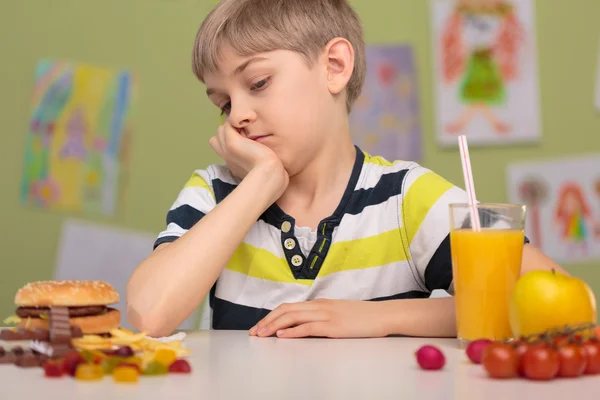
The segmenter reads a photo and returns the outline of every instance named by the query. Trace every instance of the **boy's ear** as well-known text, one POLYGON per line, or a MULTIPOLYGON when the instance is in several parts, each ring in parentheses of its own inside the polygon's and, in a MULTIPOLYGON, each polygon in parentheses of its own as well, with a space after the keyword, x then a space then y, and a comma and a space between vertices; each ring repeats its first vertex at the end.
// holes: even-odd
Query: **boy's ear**
POLYGON ((336 95, 342 92, 345 88, 352 75, 354 67, 354 50, 352 44, 347 40, 343 38, 333 38, 327 45, 324 51, 324 55, 327 71, 327 80, 330 93, 336 95))

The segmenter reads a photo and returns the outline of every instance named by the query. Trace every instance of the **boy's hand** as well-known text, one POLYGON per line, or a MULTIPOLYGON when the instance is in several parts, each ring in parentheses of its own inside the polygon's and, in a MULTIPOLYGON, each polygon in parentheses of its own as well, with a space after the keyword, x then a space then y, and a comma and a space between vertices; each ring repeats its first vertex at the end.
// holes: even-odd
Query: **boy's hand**
POLYGON ((271 149, 264 145, 247 138, 242 135, 226 120, 225 123, 218 128, 218 135, 210 138, 209 143, 213 149, 225 162, 235 177, 241 180, 246 177, 249 172, 258 167, 263 168, 271 172, 285 172, 284 181, 286 188, 288 176, 279 158, 271 149))
POLYGON ((294 338, 311 336, 337 338, 364 337, 382 337, 387 336, 386 328, 382 324, 383 319, 378 302, 338 300, 317 299, 312 301, 290 304, 284 304, 276 308, 264 318, 254 327, 250 329, 249 335, 263 337, 275 335, 282 338, 294 338))

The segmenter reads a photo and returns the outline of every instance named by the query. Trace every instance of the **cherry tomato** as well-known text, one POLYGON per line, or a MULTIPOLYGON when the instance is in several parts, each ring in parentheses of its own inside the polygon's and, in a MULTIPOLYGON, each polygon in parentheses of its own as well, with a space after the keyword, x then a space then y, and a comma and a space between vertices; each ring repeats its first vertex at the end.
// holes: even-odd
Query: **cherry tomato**
POLYGON ((519 362, 517 352, 511 345, 503 343, 493 343, 488 345, 484 351, 482 358, 482 363, 490 378, 503 379, 512 378, 517 376, 519 362))
POLYGON ((571 343, 571 339, 569 335, 561 335, 553 338, 552 340, 555 348, 559 348, 569 344, 571 343))
POLYGON ((560 365, 558 373, 558 377, 578 377, 583 374, 587 366, 587 354, 583 347, 572 344, 566 344, 558 349, 558 353, 560 361, 560 365))
POLYGON ((549 380, 554 378, 558 373, 560 366, 560 359, 558 353, 548 346, 541 344, 530 346, 524 354, 522 360, 522 365, 524 376, 529 379, 536 380, 549 380))
POLYGON ((584 374, 591 375, 600 374, 600 341, 593 339, 585 342, 582 346, 586 353, 587 365, 584 374))
POLYGON ((529 347, 529 344, 524 340, 518 340, 511 343, 517 354, 519 364, 518 369, 518 373, 520 376, 524 376, 523 368, 522 367, 523 365, 522 361, 524 353, 526 352, 529 347))

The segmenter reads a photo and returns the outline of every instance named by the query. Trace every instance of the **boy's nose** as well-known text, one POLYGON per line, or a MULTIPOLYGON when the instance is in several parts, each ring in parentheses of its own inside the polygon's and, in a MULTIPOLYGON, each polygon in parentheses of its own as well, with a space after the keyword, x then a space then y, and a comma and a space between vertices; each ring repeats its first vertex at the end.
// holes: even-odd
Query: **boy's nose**
POLYGON ((256 113, 249 108, 242 109, 241 107, 232 107, 229 117, 230 123, 235 127, 241 129, 253 123, 256 119, 256 113))

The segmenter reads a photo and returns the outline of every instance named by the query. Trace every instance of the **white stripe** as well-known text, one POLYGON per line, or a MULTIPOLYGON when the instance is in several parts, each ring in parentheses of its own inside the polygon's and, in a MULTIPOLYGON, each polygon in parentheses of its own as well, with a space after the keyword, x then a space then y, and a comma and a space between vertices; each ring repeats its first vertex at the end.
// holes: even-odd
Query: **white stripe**
POLYGON ((450 231, 450 219, 449 204, 454 203, 461 203, 467 201, 467 195, 465 191, 457 187, 452 187, 438 199, 438 200, 430 209, 415 235, 410 245, 412 257, 421 277, 424 281, 425 270, 431 258, 441 243, 448 235, 450 231))
POLYGON ((237 185, 241 182, 237 178, 233 177, 229 169, 226 165, 218 164, 211 164, 207 169, 209 176, 210 181, 208 182, 212 185, 212 179, 218 179, 223 182, 228 183, 233 185, 237 185))
POLYGON ((386 297, 414 290, 420 290, 407 261, 400 261, 377 267, 362 269, 343 271, 328 275, 322 278, 317 277, 311 288, 310 298, 329 298, 351 300, 366 300, 381 297, 386 297))
POLYGON ((159 234, 158 237, 159 238, 170 236, 175 236, 180 237, 184 235, 187 231, 178 225, 174 223, 169 223, 166 229, 159 234))
POLYGON ((252 227, 244 239, 244 243, 245 243, 254 247, 267 250, 274 255, 281 258, 285 257, 282 247, 281 238, 281 231, 273 226, 268 224, 262 220, 258 220, 252 227))
POLYGON ((399 224, 398 211, 401 206, 401 195, 397 195, 392 197, 383 203, 366 207, 363 212, 357 215, 346 214, 342 219, 339 230, 333 237, 334 241, 337 242, 360 239, 378 235, 385 232, 399 228, 399 224))
POLYGON ((246 275, 242 273, 224 268, 218 278, 215 296, 219 298, 233 303, 256 308, 263 308, 271 310, 282 303, 289 302, 298 302, 305 301, 308 297, 310 287, 300 284, 276 282, 253 277, 246 275))
POLYGON ((393 173, 406 169, 410 169, 416 164, 412 162, 399 161, 391 166, 384 166, 376 164, 364 163, 359 180, 358 181, 356 189, 367 189, 375 187, 380 180, 382 175, 393 173))
POLYGON ((321 278, 317 278, 311 287, 299 284, 275 282, 253 277, 237 272, 226 269, 223 270, 218 280, 216 296, 221 299, 240 305, 271 310, 284 303, 293 303, 313 300, 319 298, 364 300, 395 295, 413 290, 420 290, 406 261, 402 261, 379 267, 339 272, 321 278))
POLYGON ((206 214, 216 206, 215 200, 209 190, 202 187, 190 186, 182 189, 177 198, 171 207, 171 210, 175 209, 183 205, 188 205, 206 214))

